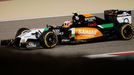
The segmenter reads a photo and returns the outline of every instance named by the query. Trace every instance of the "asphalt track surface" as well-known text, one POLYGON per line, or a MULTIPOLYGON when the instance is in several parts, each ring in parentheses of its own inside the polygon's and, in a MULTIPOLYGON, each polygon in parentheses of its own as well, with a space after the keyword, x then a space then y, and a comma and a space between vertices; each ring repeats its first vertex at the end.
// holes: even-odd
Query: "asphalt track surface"
MULTIPOLYGON (((111 73, 119 72, 119 69, 123 69, 125 73, 125 70, 130 69, 129 67, 133 65, 132 61, 130 62, 122 60, 106 59, 107 58, 97 59, 93 59, 82 57, 86 55, 101 54, 114 52, 127 51, 133 51, 134 49, 134 39, 130 39, 132 40, 125 40, 127 41, 121 40, 115 40, 107 41, 93 42, 81 44, 73 45, 59 45, 52 49, 35 49, 25 50, 17 49, 10 47, 0 47, 0 69, 2 69, 0 73, 9 74, 22 75, 27 74, 44 75, 54 75, 52 74, 59 75, 84 75, 88 73, 89 74, 91 73, 96 74, 97 72, 101 74, 108 74, 104 71, 111 73)), ((70 19, 70 16, 65 16, 67 17, 62 17, 56 18, 58 17, 53 18, 39 19, 16 21, 1 22, 0 25, 1 25, 0 30, 0 38, 1 40, 6 39, 11 39, 14 37, 15 33, 19 28, 24 27, 33 28, 33 27, 37 28, 42 27, 46 24, 59 25, 64 22, 65 19, 70 19), (45 24, 43 22, 45 21, 45 24)), ((97 14, 98 16, 103 17, 103 15, 101 14, 97 14)))

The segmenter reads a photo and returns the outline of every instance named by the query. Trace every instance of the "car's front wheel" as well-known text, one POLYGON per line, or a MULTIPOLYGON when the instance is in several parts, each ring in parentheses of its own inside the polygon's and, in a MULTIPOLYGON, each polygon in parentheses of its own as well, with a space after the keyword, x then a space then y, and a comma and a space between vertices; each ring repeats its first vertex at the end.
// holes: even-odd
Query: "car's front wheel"
POLYGON ((43 32, 39 40, 40 40, 40 45, 44 48, 51 48, 55 47, 58 43, 58 38, 56 34, 52 31, 47 31, 49 32, 43 32))

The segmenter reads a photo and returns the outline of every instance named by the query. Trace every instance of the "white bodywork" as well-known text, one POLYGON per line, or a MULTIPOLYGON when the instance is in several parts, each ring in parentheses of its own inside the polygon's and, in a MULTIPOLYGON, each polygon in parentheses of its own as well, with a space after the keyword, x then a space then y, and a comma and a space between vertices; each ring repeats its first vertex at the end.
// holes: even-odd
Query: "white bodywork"
POLYGON ((39 37, 44 30, 44 28, 40 28, 42 29, 32 29, 23 31, 19 36, 16 36, 22 39, 20 39, 20 43, 26 43, 28 39, 36 39, 34 40, 39 39, 36 37, 39 37), (37 33, 37 34, 36 35, 36 33, 37 33))
POLYGON ((121 14, 117 15, 117 21, 120 23, 128 23, 132 24, 132 17, 129 13, 125 12, 124 12, 121 14))

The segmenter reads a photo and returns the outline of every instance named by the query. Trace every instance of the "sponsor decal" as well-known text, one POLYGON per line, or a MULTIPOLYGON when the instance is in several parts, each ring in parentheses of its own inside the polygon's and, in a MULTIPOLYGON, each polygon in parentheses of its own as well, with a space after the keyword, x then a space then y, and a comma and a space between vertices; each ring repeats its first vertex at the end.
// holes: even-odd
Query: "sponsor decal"
POLYGON ((84 34, 95 35, 97 31, 98 30, 78 30, 78 34, 84 34))
POLYGON ((120 23, 130 23, 131 25, 132 21, 132 16, 120 16, 122 17, 117 17, 117 21, 120 23))
POLYGON ((104 35, 97 29, 95 28, 91 28, 81 27, 83 28, 78 28, 72 29, 75 31, 71 31, 75 34, 75 39, 79 40, 82 39, 89 39, 99 37, 104 35))
POLYGON ((122 12, 124 13, 117 15, 120 16, 126 16, 130 15, 130 14, 126 12, 122 12))
POLYGON ((88 26, 97 26, 97 24, 95 23, 89 23, 88 26))
POLYGON ((84 19, 86 20, 84 21, 92 22, 97 19, 94 17, 88 17, 84 19))

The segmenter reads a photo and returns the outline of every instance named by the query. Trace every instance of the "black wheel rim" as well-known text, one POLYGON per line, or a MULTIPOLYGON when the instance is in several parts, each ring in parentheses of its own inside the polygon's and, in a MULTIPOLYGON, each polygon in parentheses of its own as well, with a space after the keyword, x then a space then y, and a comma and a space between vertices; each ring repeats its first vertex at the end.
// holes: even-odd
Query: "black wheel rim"
POLYGON ((46 39, 47 42, 49 46, 52 46, 57 43, 57 36, 53 34, 49 34, 46 39))
POLYGON ((131 38, 133 34, 133 30, 132 30, 131 26, 126 26, 123 31, 124 36, 129 39, 130 38, 131 38))

